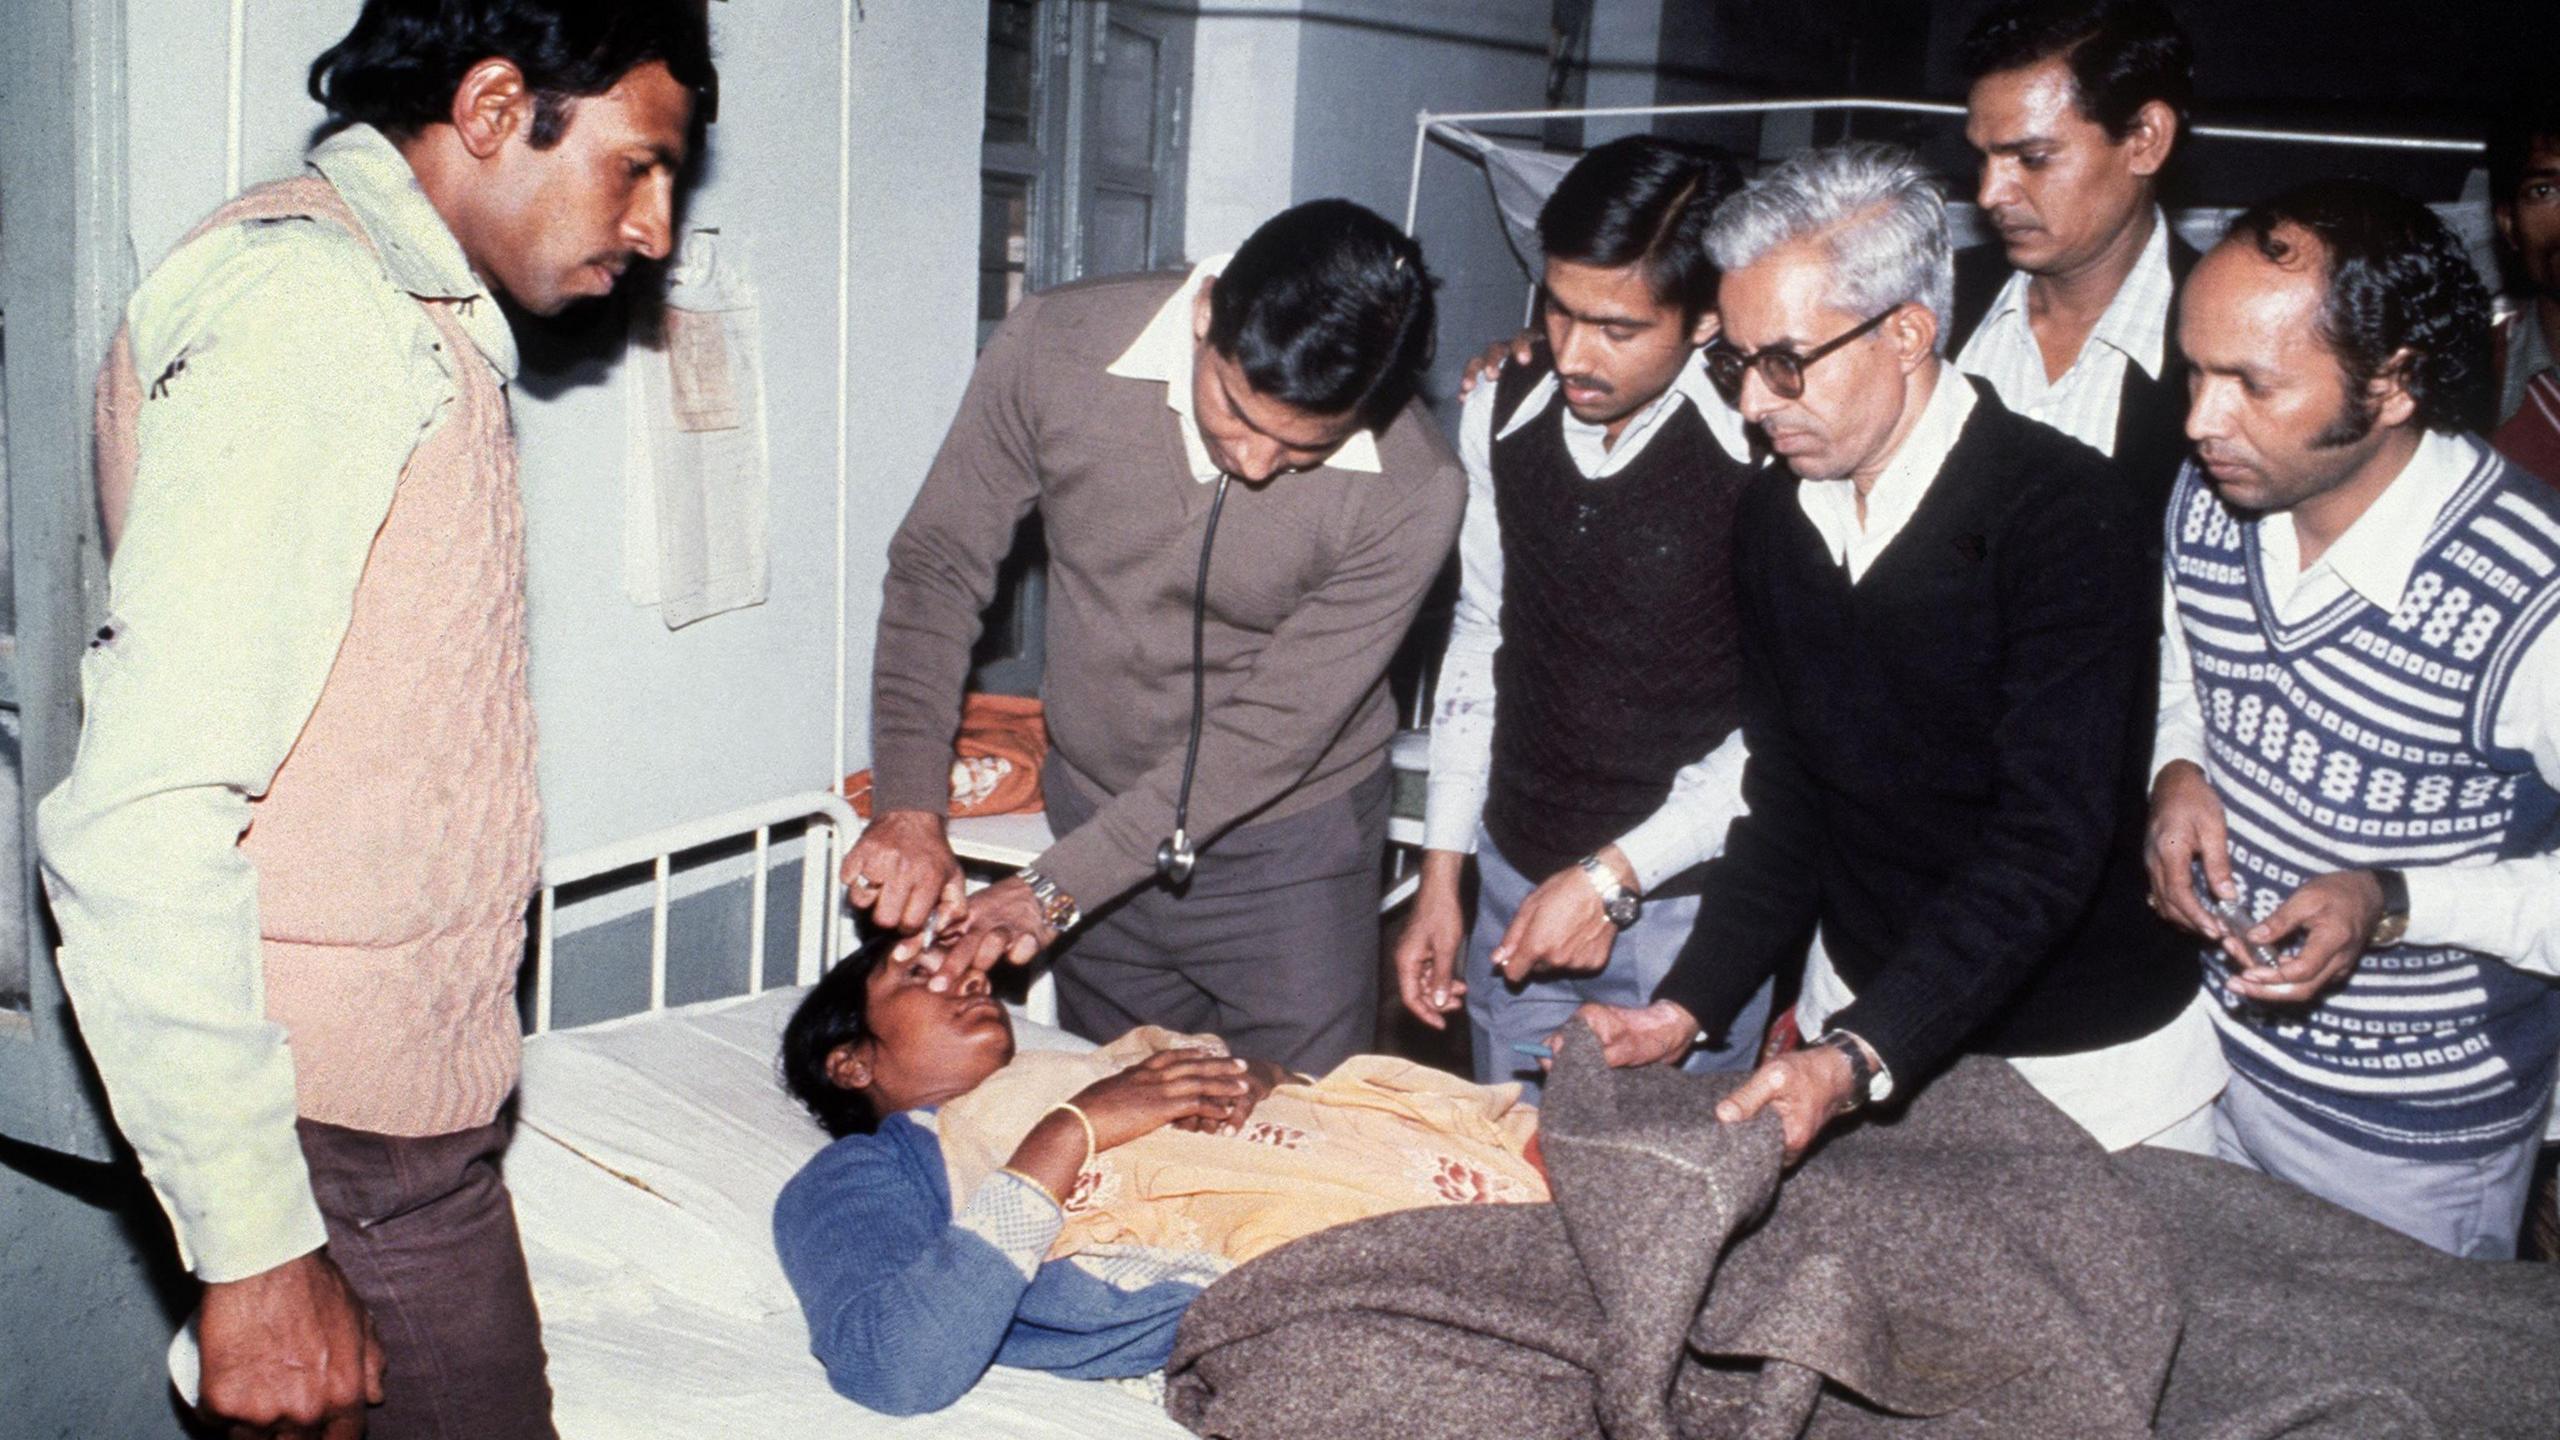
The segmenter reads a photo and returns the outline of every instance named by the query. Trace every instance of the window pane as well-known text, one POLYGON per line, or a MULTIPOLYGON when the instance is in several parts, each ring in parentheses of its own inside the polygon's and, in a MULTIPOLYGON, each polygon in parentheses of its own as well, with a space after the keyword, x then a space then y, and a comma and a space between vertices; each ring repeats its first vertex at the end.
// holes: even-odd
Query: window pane
POLYGON ((1098 74, 1095 142, 1098 161, 1105 165, 1135 168, 1152 167, 1155 157, 1159 41, 1154 36, 1116 23, 1109 25, 1105 45, 1105 61, 1098 74))
MULTIPOLYGON (((25 1010, 29 1005, 28 942, 25 886, 21 882, 26 857, 22 830, 22 756, 20 718, 15 695, 0 697, 0 1009, 25 1010)), ((7 529, 8 501, 5 421, 0 421, 0 627, 15 631, 15 596, 7 529)), ((14 633, 0 637, 0 673, 14 686, 16 649, 14 633)))
POLYGON ((982 177, 982 216, 979 263, 979 317, 982 338, 1020 302, 1026 288, 1030 202, 1030 182, 1019 178, 991 175, 982 177))
POLYGON ((991 143, 1033 143, 1038 51, 1038 0, 990 0, 984 139, 991 143))
POLYGON ((1103 190, 1096 192, 1088 212, 1087 237, 1087 274, 1104 275, 1153 269, 1154 261, 1149 242, 1152 201, 1145 195, 1103 190))

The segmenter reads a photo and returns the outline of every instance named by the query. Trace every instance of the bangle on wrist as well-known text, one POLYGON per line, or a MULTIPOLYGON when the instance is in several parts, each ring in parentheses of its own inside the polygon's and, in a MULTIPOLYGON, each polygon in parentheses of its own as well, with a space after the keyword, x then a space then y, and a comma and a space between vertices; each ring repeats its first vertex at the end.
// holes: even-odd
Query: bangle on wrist
POLYGON ((1088 1114, 1072 1101, 1062 1101, 1052 1106, 1044 1115, 1064 1112, 1073 1116, 1082 1128, 1086 1143, 1086 1150, 1082 1161, 1077 1168, 1079 1174, 1092 1163, 1099 1150, 1097 1132, 1088 1114))

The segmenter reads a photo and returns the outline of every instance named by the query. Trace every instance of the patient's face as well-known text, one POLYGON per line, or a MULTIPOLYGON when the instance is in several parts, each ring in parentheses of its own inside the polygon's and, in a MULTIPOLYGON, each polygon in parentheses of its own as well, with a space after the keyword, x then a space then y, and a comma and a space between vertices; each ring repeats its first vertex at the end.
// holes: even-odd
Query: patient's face
POLYGON ((1011 1060, 1015 1049, 1009 1014, 991 994, 984 974, 976 973, 941 994, 927 988, 935 970, 926 956, 905 963, 885 962, 869 976, 866 1026, 873 1038, 841 1048, 831 1060, 830 1073, 838 1084, 868 1091, 879 1114, 935 1105, 969 1092, 1011 1060))

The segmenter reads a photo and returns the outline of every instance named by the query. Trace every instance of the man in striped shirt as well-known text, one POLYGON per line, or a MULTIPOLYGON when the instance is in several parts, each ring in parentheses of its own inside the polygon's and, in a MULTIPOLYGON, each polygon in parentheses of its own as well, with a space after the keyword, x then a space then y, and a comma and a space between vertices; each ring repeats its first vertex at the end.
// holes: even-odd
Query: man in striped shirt
POLYGON ((2207 939, 2205 982, 2233 1077, 2217 1107, 2215 1149, 2455 1254, 2511 1256, 2560 1047, 2560 854, 2553 848, 2560 798, 2560 498, 2462 432, 2490 385, 2487 298, 2455 237, 2424 207, 2376 185, 2335 180, 2303 187, 2247 212, 2198 267, 2180 306, 2179 342, 2196 375, 2188 428, 2200 454, 2171 499, 2160 712, 2149 846, 2154 908, 2207 939))

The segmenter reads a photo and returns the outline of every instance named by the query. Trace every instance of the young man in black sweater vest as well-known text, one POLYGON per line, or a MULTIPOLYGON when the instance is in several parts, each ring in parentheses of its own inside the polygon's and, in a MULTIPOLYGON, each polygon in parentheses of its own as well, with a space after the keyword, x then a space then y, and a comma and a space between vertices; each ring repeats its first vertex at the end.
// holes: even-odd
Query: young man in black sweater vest
POLYGON ((1755 180, 1721 210, 1710 229, 1724 331, 1709 364, 1786 463, 1756 477, 1736 519, 1745 814, 1704 874, 1699 925, 1648 1007, 1584 1007, 1615 1065, 1669 1061, 1723 1022, 1820 927, 1797 1018, 1812 1042, 1765 1065, 1718 1107, 1727 1122, 1775 1108, 1796 1154, 1839 1114, 1912 1088, 1965 1052, 2011 1056, 2023 1076, 2111 1148, 2151 1140, 2202 1148, 2222 1070, 2176 935, 2147 912, 2142 850, 2147 739, 2128 724, 2154 636, 2143 516, 2104 456, 2004 409, 1992 391, 1945 367, 1936 349, 1950 282, 1942 196, 1905 150, 1868 143, 1806 153, 1755 180))
MULTIPOLYGON (((1471 497, 1461 536, 1462 591, 1437 691, 1422 888, 1395 957, 1403 1003, 1428 1026, 1465 1005, 1479 1080, 1538 1074, 1514 1048, 1543 1040, 1586 1001, 1640 1005, 1669 968, 1697 915, 1695 864, 1716 852, 1740 797, 1737 776, 1704 763, 1735 728, 1739 674, 1731 585, 1733 510, 1750 476, 1744 422, 1708 379, 1698 348, 1714 335, 1716 271, 1703 246, 1709 216, 1741 179, 1725 157, 1639 135, 1594 148, 1562 181, 1541 212, 1545 343, 1470 395, 1460 429, 1471 497), (1471 941, 1458 891, 1470 851, 1482 880, 1471 941)), ((1765 987, 1687 1061, 1691 1069, 1749 1067, 1766 1017, 1765 987)))

